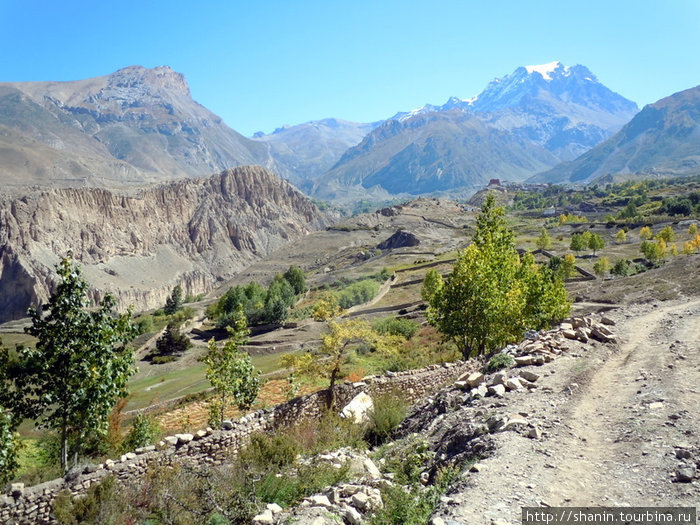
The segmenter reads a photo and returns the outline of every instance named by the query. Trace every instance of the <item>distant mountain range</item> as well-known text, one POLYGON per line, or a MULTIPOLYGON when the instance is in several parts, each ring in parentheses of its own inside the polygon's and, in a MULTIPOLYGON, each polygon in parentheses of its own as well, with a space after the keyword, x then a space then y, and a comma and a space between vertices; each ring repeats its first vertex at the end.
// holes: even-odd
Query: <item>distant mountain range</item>
POLYGON ((336 164, 314 184, 312 195, 324 198, 353 198, 363 190, 375 194, 416 194, 482 187, 491 177, 519 181, 564 161, 573 159, 619 130, 637 111, 637 105, 607 88, 584 66, 567 67, 557 61, 546 65, 519 67, 511 74, 494 80, 478 95, 470 99, 451 98, 442 106, 427 105, 412 111, 399 113, 366 136, 361 143, 347 151, 336 164))
POLYGON ((267 166, 303 190, 308 191, 314 181, 334 165, 347 149, 359 143, 366 135, 381 123, 359 123, 330 118, 317 121, 313 121, 293 126, 287 126, 277 129, 271 134, 256 133, 253 138, 267 146, 269 159, 267 166))
POLYGON ((616 134, 573 161, 561 164, 530 179, 534 182, 569 183, 586 184, 601 176, 623 174, 662 175, 682 175, 700 172, 700 85, 690 89, 677 93, 646 106, 616 134))
POLYGON ((361 198, 381 199, 422 194, 465 195, 483 186, 491 179, 586 182, 608 173, 660 170, 673 174, 697 170, 697 87, 649 106, 636 116, 637 105, 605 87, 587 67, 554 62, 544 65, 519 67, 509 75, 492 80, 480 94, 468 99, 452 97, 441 106, 427 105, 375 123, 357 123, 332 118, 279 128, 272 133, 246 138, 227 126, 219 117, 193 100, 183 75, 165 66, 149 69, 134 65, 102 77, 68 82, 26 82, 0 83, 0 174, 6 194, 27 186, 56 187, 96 186, 122 188, 182 178, 207 176, 240 165, 260 165, 285 178, 315 198, 350 201, 361 198))

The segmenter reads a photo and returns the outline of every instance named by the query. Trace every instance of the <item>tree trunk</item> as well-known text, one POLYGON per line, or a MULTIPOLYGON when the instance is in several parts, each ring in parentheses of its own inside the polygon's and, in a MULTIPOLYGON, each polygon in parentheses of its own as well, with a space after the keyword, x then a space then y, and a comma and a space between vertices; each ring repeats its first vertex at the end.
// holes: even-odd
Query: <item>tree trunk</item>
POLYGON ((331 373, 329 391, 329 397, 328 408, 331 409, 335 406, 335 384, 339 370, 336 366, 331 373))
POLYGON ((61 432, 61 455, 60 459, 61 463, 61 469, 64 473, 67 472, 68 444, 67 428, 66 417, 63 417, 61 432))
POLYGON ((224 427, 223 426, 223 422, 225 417, 225 395, 221 395, 221 404, 220 411, 221 409, 220 416, 220 428, 224 427))

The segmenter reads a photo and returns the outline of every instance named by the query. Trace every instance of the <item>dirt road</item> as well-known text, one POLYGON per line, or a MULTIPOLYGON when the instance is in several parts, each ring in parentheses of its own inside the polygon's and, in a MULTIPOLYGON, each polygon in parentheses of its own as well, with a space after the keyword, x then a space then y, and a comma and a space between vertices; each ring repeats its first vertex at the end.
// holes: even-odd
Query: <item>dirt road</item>
POLYGON ((449 524, 486 523, 498 519, 510 524, 520 523, 520 507, 525 506, 604 506, 649 505, 696 506, 700 500, 700 482, 680 483, 676 481, 676 468, 700 462, 700 299, 627 307, 607 314, 618 322, 614 329, 620 341, 617 348, 599 344, 576 344, 567 355, 540 368, 540 388, 533 392, 510 392, 503 402, 491 402, 494 409, 523 414, 543 432, 540 439, 528 439, 524 433, 503 432, 496 435, 499 448, 495 455, 483 461, 480 472, 468 473, 441 505, 436 514, 449 524))

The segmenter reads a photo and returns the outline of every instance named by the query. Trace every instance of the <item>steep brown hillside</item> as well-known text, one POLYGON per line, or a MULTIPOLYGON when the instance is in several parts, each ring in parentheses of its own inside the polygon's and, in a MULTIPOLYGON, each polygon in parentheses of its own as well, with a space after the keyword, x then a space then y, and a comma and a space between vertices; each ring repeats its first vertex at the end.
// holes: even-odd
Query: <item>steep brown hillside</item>
POLYGON ((257 258, 264 256, 288 242, 324 225, 327 220, 310 201, 289 184, 262 168, 246 166, 231 169, 209 178, 183 180, 156 186, 129 195, 95 188, 38 190, 19 198, 5 198, 0 201, 0 321, 22 317, 30 304, 47 300, 54 272, 53 265, 70 249, 82 266, 97 298, 106 291, 114 292, 123 307, 133 303, 138 310, 162 305, 174 284, 181 283, 186 293, 194 294, 209 290, 217 282, 228 278, 257 258))
POLYGON ((131 66, 102 77, 66 82, 28 82, 0 83, 0 175, 6 190, 29 184, 53 187, 97 186, 110 188, 208 175, 239 165, 270 163, 265 145, 242 136, 227 126, 222 119, 193 100, 185 77, 166 66, 149 69, 138 66, 131 66))

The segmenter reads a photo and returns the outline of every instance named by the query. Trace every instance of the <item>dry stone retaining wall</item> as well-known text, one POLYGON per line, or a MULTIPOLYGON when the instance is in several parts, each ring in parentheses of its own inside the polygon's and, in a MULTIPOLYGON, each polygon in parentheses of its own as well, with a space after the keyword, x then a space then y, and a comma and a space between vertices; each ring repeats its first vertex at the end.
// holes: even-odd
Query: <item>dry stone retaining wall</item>
MULTIPOLYGON (((51 516, 51 502, 61 491, 68 490, 74 495, 83 495, 91 485, 112 473, 122 484, 138 478, 152 466, 179 463, 210 464, 222 464, 239 451, 246 444, 253 433, 270 430, 311 418, 319 417, 325 409, 329 393, 327 389, 266 409, 257 411, 231 423, 228 430, 201 430, 194 434, 179 434, 167 437, 157 446, 144 447, 123 455, 119 460, 107 460, 104 464, 86 466, 81 472, 26 488, 15 486, 7 495, 0 495, 0 524, 13 524, 56 523, 51 516)), ((413 403, 475 367, 474 363, 459 361, 416 370, 394 373, 389 372, 381 376, 369 376, 357 383, 345 383, 336 387, 337 402, 341 406, 348 403, 354 396, 363 391, 375 396, 398 391, 406 401, 413 403)))

